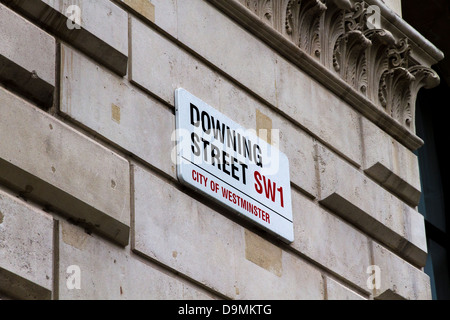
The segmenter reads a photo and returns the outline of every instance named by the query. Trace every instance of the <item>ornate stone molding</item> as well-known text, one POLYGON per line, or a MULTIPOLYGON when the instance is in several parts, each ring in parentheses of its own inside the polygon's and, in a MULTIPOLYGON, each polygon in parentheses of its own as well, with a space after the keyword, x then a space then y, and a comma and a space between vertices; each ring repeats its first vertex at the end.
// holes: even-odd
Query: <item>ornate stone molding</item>
MULTIPOLYGON (((429 66, 421 64, 412 54, 413 49, 412 42, 406 34, 399 32, 399 28, 392 26, 392 32, 381 26, 374 27, 368 23, 370 4, 360 0, 215 0, 209 0, 233 18, 245 26, 283 55, 352 105, 352 106, 411 149, 417 149, 423 143, 415 134, 415 106, 417 94, 422 87, 431 88, 439 84, 439 77, 429 66)), ((407 27, 401 27, 410 33, 416 41, 427 42, 407 27)), ((436 48, 424 61, 430 61, 429 56, 441 57, 436 48)), ((382 13, 387 10, 383 4, 382 13)))

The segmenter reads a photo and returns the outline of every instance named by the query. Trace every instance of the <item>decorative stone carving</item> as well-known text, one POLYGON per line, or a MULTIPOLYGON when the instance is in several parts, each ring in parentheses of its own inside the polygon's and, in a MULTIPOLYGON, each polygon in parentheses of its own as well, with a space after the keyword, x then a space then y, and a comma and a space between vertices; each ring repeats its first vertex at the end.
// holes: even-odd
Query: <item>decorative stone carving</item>
POLYGON ((265 22, 306 53, 315 59, 332 72, 336 74, 356 91, 377 106, 413 134, 415 130, 414 121, 415 103, 418 92, 422 87, 430 88, 439 84, 439 76, 431 69, 420 65, 411 58, 411 47, 407 39, 395 39, 388 30, 371 28, 367 22, 369 5, 364 1, 336 0, 238 0, 265 22))
POLYGON ((344 12, 342 25, 344 26, 343 31, 334 45, 333 54, 333 65, 335 69, 345 81, 351 85, 354 89, 365 95, 368 83, 367 74, 366 49, 372 45, 371 41, 367 38, 363 32, 365 21, 365 8, 358 2, 352 11, 344 12))
POLYGON ((265 20, 268 24, 273 25, 273 9, 272 0, 243 0, 244 4, 251 10, 256 14, 265 20))
POLYGON ((381 29, 369 29, 364 32, 366 38, 371 40, 372 45, 366 49, 365 56, 366 54, 367 64, 371 66, 371 67, 367 69, 367 76, 368 80, 367 95, 368 99, 374 102, 378 102, 379 95, 380 80, 384 72, 388 70, 389 66, 388 52, 388 48, 395 45, 395 39, 389 31, 381 29))
POLYGON ((285 24, 285 29, 284 31, 289 38, 298 46, 310 55, 317 57, 320 57, 320 16, 326 9, 325 4, 319 0, 289 0, 287 2, 285 24))

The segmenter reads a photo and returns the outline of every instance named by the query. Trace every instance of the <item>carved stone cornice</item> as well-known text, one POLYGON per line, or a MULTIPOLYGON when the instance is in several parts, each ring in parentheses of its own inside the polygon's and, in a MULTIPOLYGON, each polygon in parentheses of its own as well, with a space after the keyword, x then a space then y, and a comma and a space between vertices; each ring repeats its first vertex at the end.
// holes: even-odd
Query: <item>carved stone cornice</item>
MULTIPOLYGON (((208 0, 268 44, 286 58, 305 71, 410 149, 415 150, 423 144, 422 140, 415 135, 415 105, 418 92, 422 87, 431 88, 439 84, 439 76, 427 65, 422 64, 418 61, 436 61, 443 58, 442 53, 403 21, 389 16, 390 21, 395 21, 395 27, 386 20, 377 27, 367 23, 371 14, 368 1, 351 0, 208 0), (422 52, 412 54, 414 48, 418 48, 421 44, 430 50, 423 60, 417 58, 422 52)), ((375 0, 369 2, 378 4, 381 13, 391 14, 385 6, 375 0)))

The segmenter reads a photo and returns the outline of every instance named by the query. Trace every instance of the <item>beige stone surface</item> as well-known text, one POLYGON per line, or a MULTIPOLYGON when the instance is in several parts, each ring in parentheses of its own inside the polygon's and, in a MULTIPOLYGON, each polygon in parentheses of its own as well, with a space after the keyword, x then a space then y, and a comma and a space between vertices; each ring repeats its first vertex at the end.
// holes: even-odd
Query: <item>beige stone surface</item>
POLYGON ((2 44, 0 48, 0 55, 4 56, 26 70, 31 74, 33 72, 38 77, 50 85, 55 86, 55 54, 56 46, 55 39, 46 32, 29 22, 7 7, 0 3, 0 40, 2 44), (28 46, 23 46, 25 42, 28 46))
POLYGON ((178 11, 177 4, 178 0, 151 0, 152 4, 154 4, 155 8, 155 23, 161 28, 173 37, 177 38, 178 34, 178 11))
POLYGON ((32 207, 23 201, 0 190, 0 291, 13 298, 22 299, 52 299, 53 263, 54 249, 53 242, 53 219, 49 214, 32 207))
POLYGON ((85 224, 89 229, 101 232, 121 244, 128 243, 130 219, 130 181, 128 161, 46 113, 1 88, 0 89, 0 112, 2 116, 0 120, 0 176, 2 181, 15 188, 24 196, 40 201, 50 208, 65 213, 77 222, 85 224))
POLYGON ((366 281, 366 269, 370 264, 370 243, 368 237, 363 233, 340 218, 326 211, 294 189, 292 192, 293 206, 294 230, 294 241, 291 245, 293 249, 308 257, 334 273, 339 275, 360 288, 360 290, 367 292, 366 281))
POLYGON ((282 276, 283 265, 282 262, 282 249, 266 241, 262 238, 251 232, 247 230, 244 231, 245 239, 245 258, 250 261, 280 277, 282 276))
POLYGON ((122 9, 111 1, 107 0, 88 1, 78 0, 38 0, 34 1, 8 1, 12 8, 24 14, 29 18, 46 28, 49 32, 59 37, 75 46, 84 52, 102 63, 115 72, 123 76, 127 73, 128 47, 128 17, 127 12, 122 9), (79 25, 74 22, 79 21, 79 25))
POLYGON ((146 19, 152 22, 155 22, 155 6, 148 0, 120 0, 120 2, 126 5, 132 10, 143 16, 146 19))
POLYGON ((211 70, 201 62, 193 57, 176 45, 137 19, 131 18, 131 64, 129 77, 131 82, 140 86, 169 104, 174 106, 174 93, 177 88, 182 87, 211 105, 219 99, 219 93, 218 86, 220 79, 217 73, 211 70))
POLYGON ((196 52, 208 61, 241 83, 272 104, 276 105, 275 64, 275 55, 272 50, 245 30, 239 27, 229 18, 217 11, 217 9, 208 2, 199 0, 191 1, 177 1, 178 19, 178 40, 196 52))
POLYGON ((405 261, 381 245, 374 243, 373 248, 374 264, 380 268, 381 283, 379 288, 374 290, 373 295, 375 299, 386 299, 390 300, 395 299, 420 300, 431 300, 430 278, 422 270, 418 269, 405 261))
MULTIPOLYGON (((69 10, 69 7, 75 5, 81 9, 80 15, 81 21, 81 28, 86 30, 112 47, 124 55, 128 56, 128 48, 127 17, 127 13, 112 2, 107 0, 99 0, 86 2, 82 0, 38 0, 38 2, 42 2, 46 4, 51 8, 66 17, 72 16, 74 12, 69 10)), ((70 32, 66 22, 66 32, 70 32)))
POLYGON ((205 205, 193 199, 149 172, 137 166, 134 171, 135 191, 134 241, 133 250, 147 258, 154 260, 178 272, 216 292, 235 299, 323 299, 323 284, 320 272, 297 256, 283 250, 280 258, 280 250, 275 248, 266 240, 255 235, 245 236, 244 228, 205 205), (249 253, 249 250, 264 250, 265 257, 270 256, 270 263, 255 257, 262 257, 256 253, 249 253), (174 199, 161 204, 161 198, 174 199))
POLYGON ((365 232, 397 251, 401 255, 416 264, 421 266, 425 265, 427 249, 423 216, 405 203, 375 183, 359 171, 346 163, 324 147, 318 145, 318 165, 320 180, 320 202, 344 218, 355 224, 365 232))
POLYGON ((256 111, 256 131, 258 135, 258 137, 264 140, 271 145, 272 141, 272 136, 273 124, 272 119, 263 113, 258 109, 256 111))
POLYGON ((16 90, 22 92, 46 107, 50 107, 52 103, 55 83, 55 65, 56 45, 55 38, 36 26, 26 20, 2 4, 0 4, 0 81, 12 84, 16 90))
POLYGON ((277 104, 278 109, 304 128, 313 135, 331 147, 350 161, 357 165, 361 165, 362 145, 360 134, 360 116, 350 106, 309 76, 292 64, 281 58, 277 58, 276 70, 277 104))
POLYGON ((119 4, 124 4, 131 8, 130 12, 140 18, 146 23, 152 23, 166 32, 172 37, 177 38, 178 32, 178 23, 177 0, 112 0, 119 4))
POLYGON ((59 299, 64 300, 188 300, 206 300, 214 297, 198 287, 175 275, 154 265, 131 253, 129 247, 121 248, 107 242, 95 235, 88 235, 84 230, 65 221, 60 219, 59 234, 59 299), (67 283, 71 284, 73 272, 67 272, 70 265, 79 267, 81 280, 79 289, 72 289, 67 283))
POLYGON ((156 100, 144 94, 130 84, 77 51, 64 45, 61 49, 62 60, 61 65, 61 90, 60 103, 61 111, 122 148, 134 154, 146 162, 176 179, 175 165, 171 158, 175 145, 172 135, 175 128, 175 118, 168 108, 156 100))
POLYGON ((327 300, 366 300, 368 299, 364 297, 355 291, 345 286, 340 283, 329 277, 326 277, 327 300))
POLYGON ((364 163, 363 168, 367 174, 408 203, 413 206, 417 206, 419 202, 421 190, 418 158, 415 154, 365 118, 362 119, 362 135, 364 143, 364 163))

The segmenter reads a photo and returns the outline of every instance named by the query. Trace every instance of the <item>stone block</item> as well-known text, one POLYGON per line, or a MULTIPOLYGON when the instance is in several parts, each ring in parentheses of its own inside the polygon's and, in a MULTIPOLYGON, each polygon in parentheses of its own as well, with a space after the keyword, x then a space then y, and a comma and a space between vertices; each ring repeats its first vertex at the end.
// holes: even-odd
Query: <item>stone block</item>
POLYGON ((129 248, 121 248, 105 241, 96 235, 89 235, 82 229, 61 219, 59 229, 59 299, 64 300, 187 300, 195 299, 199 301, 212 298, 203 290, 190 283, 155 266, 130 253, 129 248), (75 273, 68 267, 77 266, 80 278, 79 289, 73 287, 75 273))
POLYGON ((354 285, 360 288, 360 290, 369 293, 366 284, 366 269, 370 264, 370 244, 367 236, 349 224, 338 217, 326 211, 318 205, 295 190, 292 190, 294 229, 294 241, 290 246, 295 250, 313 260, 332 272, 341 276, 354 285))
POLYGON ((236 235, 242 235, 237 240, 235 247, 237 253, 236 266, 236 283, 235 287, 236 293, 235 299, 250 300, 324 300, 323 279, 319 270, 306 262, 298 256, 289 253, 276 246, 262 237, 244 229, 241 229, 236 235), (245 260, 242 256, 245 249, 245 260))
POLYGON ((174 104, 174 93, 176 89, 182 87, 193 94, 201 98, 206 102, 212 105, 219 100, 218 86, 220 81, 218 74, 210 69, 198 60, 164 37, 137 19, 131 18, 131 64, 129 76, 131 82, 143 88, 147 91, 157 96, 164 101, 173 106, 174 104))
POLYGON ((1 115, 0 124, 0 180, 19 192, 24 197, 36 200, 53 210, 59 211, 69 216, 75 221, 83 224, 91 230, 102 233, 120 244, 127 244, 129 240, 130 210, 130 178, 128 161, 71 128, 48 114, 8 92, 0 88, 0 111, 1 115))
POLYGON ((166 32, 173 37, 177 39, 178 31, 178 23, 177 0, 112 0, 119 4, 124 5, 127 10, 132 9, 129 11, 142 19, 146 23, 150 22, 166 32))
POLYGON ((177 4, 177 0, 150 0, 155 7, 155 21, 154 21, 157 26, 161 28, 173 37, 177 38, 178 32, 178 17, 177 4))
POLYGON ((340 283, 329 277, 326 277, 326 284, 327 300, 367 300, 367 299, 358 293, 351 289, 345 286, 340 283))
POLYGON ((234 287, 234 276, 232 272, 234 264, 233 234, 235 233, 235 225, 219 214, 213 211, 159 178, 153 174, 139 167, 135 167, 134 172, 135 191, 134 198, 135 203, 134 224, 134 238, 133 249, 137 252, 197 281, 215 291, 231 297, 235 294, 234 287), (212 236, 219 231, 220 235, 212 236))
POLYGON ((53 286, 53 218, 49 215, 0 190, 0 292, 11 298, 22 299, 51 299, 53 286))
POLYGON ((130 9, 135 12, 139 15, 148 20, 152 22, 155 22, 155 5, 150 2, 150 0, 120 0, 120 4, 121 3, 125 5, 130 9))
POLYGON ((12 89, 25 95, 30 99, 47 108, 52 106, 55 83, 55 63, 56 43, 54 38, 17 14, 7 7, 0 3, 0 82, 12 89))
POLYGON ((425 233, 424 219, 422 215, 389 192, 384 189, 353 167, 322 146, 318 145, 318 165, 320 181, 319 199, 321 203, 368 234, 389 247, 406 259, 419 266, 424 266, 426 261, 427 249, 425 233))
POLYGON ((100 62, 123 77, 127 72, 128 50, 128 17, 127 13, 111 1, 107 0, 88 1, 76 0, 72 1, 48 0, 25 1, 21 0, 7 0, 2 1, 15 10, 23 14, 28 18, 42 25, 45 29, 59 37, 100 62))
POLYGON ((276 71, 276 84, 277 100, 276 105, 279 110, 290 118, 321 141, 329 146, 338 153, 357 166, 361 166, 362 144, 360 136, 361 132, 360 125, 360 115, 341 99, 295 66, 282 58, 277 58, 276 71))
POLYGON ((133 250, 140 255, 153 260, 227 297, 237 299, 323 299, 323 284, 320 272, 299 257, 280 249, 262 237, 251 234, 238 224, 189 196, 153 174, 139 167, 134 168, 135 193, 135 214, 134 218, 135 228, 133 250), (253 252, 255 250, 264 252, 253 252))
POLYGON ((275 53, 269 47, 242 28, 208 2, 199 0, 177 2, 178 14, 178 40, 217 67, 260 96, 271 104, 276 106, 275 59, 275 53))
POLYGON ((282 257, 282 249, 274 245, 260 237, 252 232, 245 230, 245 256, 246 260, 254 263, 262 268, 267 270, 279 277, 281 277, 283 268, 282 257))
POLYGON ((411 300, 431 300, 431 295, 430 278, 424 272, 408 263, 384 247, 374 242, 373 247, 373 257, 374 265, 379 267, 380 277, 380 285, 378 289, 375 286, 373 293, 374 298, 382 300, 404 299, 411 300))
POLYGON ((175 147, 175 143, 172 139, 172 134, 175 128, 175 118, 168 108, 156 100, 144 94, 124 80, 72 48, 61 45, 61 86, 60 105, 61 111, 70 117, 148 163, 176 179, 175 163, 172 162, 171 154, 175 147))
POLYGON ((418 206, 421 191, 418 159, 416 155, 367 119, 363 118, 362 127, 364 146, 364 163, 363 168, 368 175, 409 204, 413 206, 418 206))
POLYGON ((310 196, 314 198, 317 197, 318 189, 318 181, 315 168, 315 155, 314 142, 313 138, 296 126, 291 122, 268 108, 265 112, 273 122, 273 129, 278 130, 279 137, 277 137, 277 131, 273 131, 271 139, 273 144, 278 139, 278 147, 282 152, 286 154, 289 160, 291 182, 297 187, 310 196))

